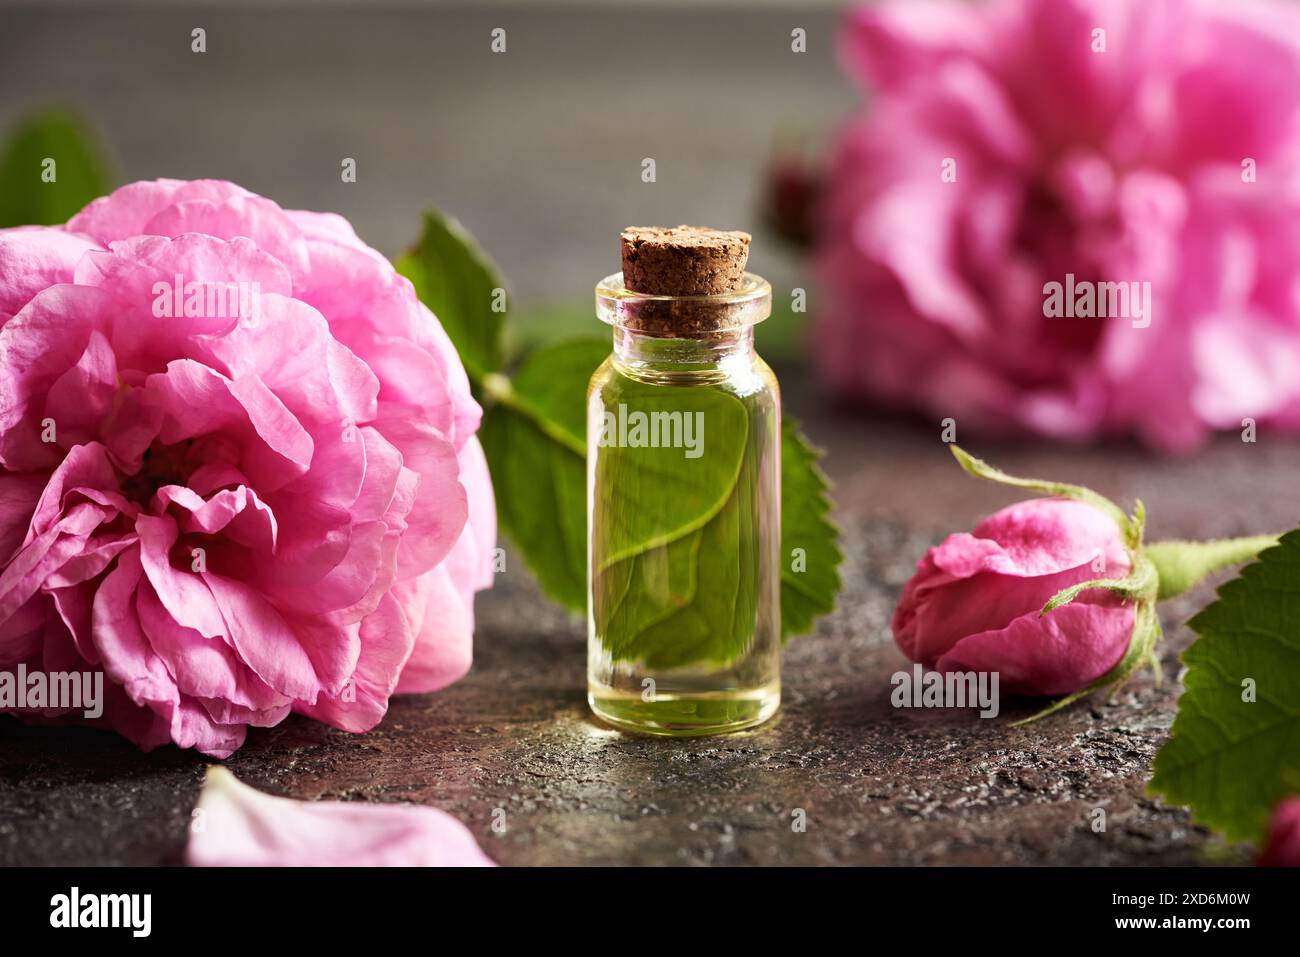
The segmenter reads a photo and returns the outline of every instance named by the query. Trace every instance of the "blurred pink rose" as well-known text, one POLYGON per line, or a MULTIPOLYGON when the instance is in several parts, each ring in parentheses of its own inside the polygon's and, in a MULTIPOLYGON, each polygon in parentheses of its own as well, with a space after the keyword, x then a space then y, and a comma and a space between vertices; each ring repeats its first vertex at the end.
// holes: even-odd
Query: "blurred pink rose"
POLYGON ((104 671, 107 724, 146 749, 170 742, 226 757, 243 743, 247 726, 273 726, 293 710, 354 732, 380 721, 393 691, 433 691, 461 677, 470 665, 473 593, 488 585, 495 532, 491 485, 475 434, 480 415, 457 355, 437 321, 385 259, 361 243, 345 220, 334 215, 289 211, 228 182, 166 180, 131 184, 89 205, 63 228, 22 228, 0 232, 0 670, 104 671))
POLYGON ((1300 867, 1300 794, 1283 799, 1278 805, 1274 813, 1268 836, 1257 862, 1260 866, 1279 867, 1300 867))
POLYGON ((1240 428, 1245 417, 1287 428, 1300 428, 1300 15, 1291 3, 1211 4, 1186 0, 996 0, 985 5, 911 0, 868 6, 849 16, 843 38, 845 67, 875 95, 867 113, 842 132, 829 167, 818 247, 819 270, 827 288, 815 339, 821 366, 840 393, 913 408, 983 430, 1013 429, 1072 440, 1131 433, 1164 450, 1188 450, 1214 428, 1240 428), (1068 282, 1148 283, 1151 301, 1111 319, 1045 315, 1045 284, 1068 282))
POLYGON ((1125 578, 1133 564, 1115 520, 1092 506, 1072 499, 1023 500, 979 522, 972 533, 953 534, 922 557, 893 614, 892 631, 898 646, 913 660, 941 672, 998 672, 1000 689, 1009 694, 1048 696, 1071 694, 1110 671, 1124 655, 1134 630, 1136 608, 1108 591, 1089 590, 1044 616, 1039 613, 1052 596, 1076 583, 1103 578, 1125 578))
POLYGON ((245 867, 465 867, 494 866, 465 826, 443 811, 426 806, 358 801, 301 801, 264 794, 240 782, 228 769, 210 766, 193 818, 185 857, 188 866, 245 867))

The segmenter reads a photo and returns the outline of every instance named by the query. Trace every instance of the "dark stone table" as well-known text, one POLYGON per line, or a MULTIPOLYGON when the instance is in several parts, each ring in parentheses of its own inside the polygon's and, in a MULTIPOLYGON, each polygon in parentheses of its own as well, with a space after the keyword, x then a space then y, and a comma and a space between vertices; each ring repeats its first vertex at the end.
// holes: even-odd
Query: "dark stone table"
MULTIPOLYGON (((1007 702, 996 720, 981 720, 972 712, 898 711, 889 706, 889 675, 906 664, 887 634, 888 617, 913 564, 927 546, 1015 498, 1014 491, 963 477, 938 439, 938 426, 850 416, 821 406, 796 374, 786 373, 787 395, 814 439, 827 448, 847 558, 842 609, 784 653, 784 707, 775 721, 759 730, 710 739, 668 740, 625 736, 593 723, 584 704, 584 626, 543 601, 514 557, 493 592, 480 597, 476 663, 469 677, 438 695, 398 699, 376 731, 356 737, 295 717, 275 729, 255 730, 229 764, 243 780, 267 791, 304 798, 422 802, 444 808, 471 826, 490 855, 503 864, 1185 864, 1247 860, 1243 849, 1229 847, 1144 793, 1153 755, 1168 733, 1179 691, 1177 657, 1193 636, 1181 623, 1213 594, 1209 585, 1164 608, 1163 686, 1144 673, 1107 705, 1096 699, 1028 727, 1008 727, 1039 704, 1007 702), (1106 810, 1105 833, 1090 828, 1094 808, 1106 810), (504 809, 505 834, 490 828, 497 808, 504 809), (806 831, 792 829, 796 808, 806 812, 806 831)), ((144 755, 112 736, 83 729, 30 728, 0 717, 0 864, 143 864, 178 861, 204 766, 202 757, 170 748, 144 755)), ((1010 471, 1085 482, 1126 503, 1139 494, 1148 505, 1150 538, 1241 534, 1296 525, 1294 489, 1300 446, 1265 435, 1252 446, 1225 435, 1195 457, 1162 460, 1130 445, 1081 450, 1037 445, 995 446, 961 435, 968 447, 1010 471)))

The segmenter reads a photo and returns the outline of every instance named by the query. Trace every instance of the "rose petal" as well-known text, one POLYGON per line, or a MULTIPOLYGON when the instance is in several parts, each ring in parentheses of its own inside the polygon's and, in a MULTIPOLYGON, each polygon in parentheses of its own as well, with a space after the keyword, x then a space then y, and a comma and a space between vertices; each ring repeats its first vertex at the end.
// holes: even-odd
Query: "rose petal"
POLYGON ((1002 629, 975 634, 963 638, 937 660, 936 669, 943 672, 997 672, 1002 693, 1051 696, 1071 693, 1106 674, 1120 661, 1128 647, 1135 621, 1135 608, 1108 594, 1087 593, 1042 617, 1036 612, 1021 616, 1002 629))
POLYGON ((327 801, 305 802, 264 794, 238 781, 227 769, 210 766, 196 810, 185 861, 192 866, 493 866, 467 829, 447 813, 425 806, 327 801))

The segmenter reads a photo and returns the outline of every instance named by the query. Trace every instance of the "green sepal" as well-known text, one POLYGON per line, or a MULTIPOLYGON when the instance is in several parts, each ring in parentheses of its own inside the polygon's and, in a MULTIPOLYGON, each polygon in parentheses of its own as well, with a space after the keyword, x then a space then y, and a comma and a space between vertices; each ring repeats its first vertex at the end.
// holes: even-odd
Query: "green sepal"
POLYGON ((1070 603, 1084 591, 1099 589, 1106 589, 1128 600, 1141 601, 1155 599, 1158 586, 1158 578, 1154 565, 1140 554, 1135 559, 1131 573, 1123 579, 1096 579, 1075 584, 1056 593, 1043 607, 1040 612, 1041 617, 1062 606, 1070 603))
POLYGON ((1050 495, 1073 499, 1093 506, 1111 517, 1120 529, 1128 546, 1135 549, 1140 543, 1146 513, 1140 504, 1132 519, 1112 501, 1088 488, 1072 484, 1012 476, 967 453, 954 443, 950 448, 954 456, 964 469, 971 475, 1010 486, 1038 491, 1050 495))
POLYGON ((1157 570, 1159 581, 1158 599, 1162 600, 1178 596, 1191 588, 1213 571, 1254 559, 1264 550, 1278 544, 1278 535, 1261 535, 1248 537, 1201 542, 1174 540, 1151 543, 1144 551, 1157 570))

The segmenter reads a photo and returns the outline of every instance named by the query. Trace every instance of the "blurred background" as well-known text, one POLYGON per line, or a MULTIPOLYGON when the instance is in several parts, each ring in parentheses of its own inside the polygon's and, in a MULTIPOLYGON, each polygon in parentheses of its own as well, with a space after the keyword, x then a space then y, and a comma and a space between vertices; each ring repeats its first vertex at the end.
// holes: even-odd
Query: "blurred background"
POLYGON ((798 264, 777 241, 764 235, 759 218, 766 166, 775 149, 816 148, 859 99, 836 68, 833 46, 838 6, 827 3, 480 2, 78 3, 0 3, 0 130, 10 129, 34 109, 67 106, 88 121, 102 144, 116 183, 159 177, 231 179, 288 207, 337 211, 350 219, 363 239, 392 257, 416 240, 421 209, 432 204, 459 218, 503 268, 524 337, 561 323, 597 331, 589 304, 594 282, 618 268, 618 231, 628 224, 696 223, 754 231, 753 268, 777 284, 794 284, 798 264), (347 156, 357 160, 357 182, 341 183, 340 162, 347 156), (207 53, 191 53, 191 29, 207 30, 207 53), (791 30, 806 29, 807 53, 791 52, 791 30), (493 29, 505 29, 506 53, 490 50, 493 29), (642 160, 655 159, 656 182, 642 182, 642 160))

